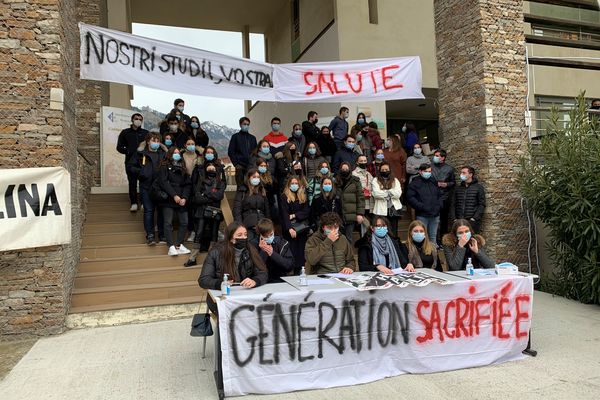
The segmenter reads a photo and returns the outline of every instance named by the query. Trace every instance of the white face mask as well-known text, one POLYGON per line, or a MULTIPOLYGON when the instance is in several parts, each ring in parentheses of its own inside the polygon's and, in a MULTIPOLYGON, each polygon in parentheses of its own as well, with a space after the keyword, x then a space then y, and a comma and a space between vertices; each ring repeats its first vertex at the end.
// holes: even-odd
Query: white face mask
POLYGON ((178 124, 172 124, 168 127, 170 127, 170 131, 173 132, 177 132, 178 128, 178 124))
POLYGON ((178 106, 177 109, 181 112, 185 111, 184 110, 184 106, 178 106))
POLYGON ((133 121, 133 124, 134 126, 139 128, 142 124, 142 121, 137 119, 133 121))

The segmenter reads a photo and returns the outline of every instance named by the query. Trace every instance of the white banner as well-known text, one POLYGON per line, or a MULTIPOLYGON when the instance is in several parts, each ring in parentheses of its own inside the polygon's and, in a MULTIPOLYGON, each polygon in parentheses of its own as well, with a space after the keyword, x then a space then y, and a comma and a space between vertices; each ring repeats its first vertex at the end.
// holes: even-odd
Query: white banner
POLYGON ((428 373, 480 366, 520 359, 527 345, 532 313, 533 282, 530 276, 459 282, 449 285, 434 285, 362 292, 351 289, 335 289, 310 292, 302 291, 230 297, 218 302, 219 330, 221 337, 223 380, 226 397, 254 393, 277 393, 360 384, 406 373, 428 373))
POLYGON ((71 218, 70 175, 68 171, 61 167, 43 168, 4 169, 0 170, 0 193, 3 193, 3 203, 0 207, 0 251, 55 245, 71 242, 71 218))
POLYGON ((103 106, 101 109, 101 122, 100 126, 101 132, 101 186, 104 188, 109 188, 114 191, 118 191, 124 193, 128 193, 128 183, 125 168, 125 155, 117 152, 116 147, 119 134, 124 129, 130 127, 131 123, 131 117, 134 111, 120 108, 103 106))
POLYGON ((295 64, 271 64, 253 61, 134 35, 122 32, 80 23, 80 78, 121 83, 196 95, 237 99, 288 102, 322 102, 369 101, 425 98, 421 92, 422 80, 420 57, 404 57, 385 59, 295 64))

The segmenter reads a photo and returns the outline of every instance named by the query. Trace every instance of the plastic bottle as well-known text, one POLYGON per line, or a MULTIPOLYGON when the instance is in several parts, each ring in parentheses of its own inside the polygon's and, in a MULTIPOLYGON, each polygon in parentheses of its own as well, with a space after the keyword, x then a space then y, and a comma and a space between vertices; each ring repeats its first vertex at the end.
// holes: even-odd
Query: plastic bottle
POLYGON ((301 271, 299 277, 299 285, 302 286, 308 286, 308 282, 306 273, 304 265, 301 269, 301 271))
POLYGON ((229 285, 228 278, 228 274, 224 274, 222 283, 221 284, 221 292, 222 296, 229 296, 231 291, 231 286, 229 285))
POLYGON ((468 258, 466 268, 466 274, 470 276, 473 276, 474 274, 474 268, 472 263, 472 259, 470 258, 468 258))

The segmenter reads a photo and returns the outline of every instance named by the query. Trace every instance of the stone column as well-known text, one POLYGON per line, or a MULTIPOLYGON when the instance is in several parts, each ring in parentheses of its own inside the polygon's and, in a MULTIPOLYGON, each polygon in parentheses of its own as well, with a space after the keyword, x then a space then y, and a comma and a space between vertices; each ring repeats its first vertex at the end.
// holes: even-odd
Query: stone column
POLYGON ((487 205, 484 218, 483 233, 488 242, 488 251, 496 262, 510 261, 523 267, 527 261, 527 222, 525 214, 521 210, 516 175, 519 159, 525 152, 528 138, 524 120, 526 101, 526 77, 523 0, 434 0, 435 23, 439 90, 439 121, 442 146, 449 152, 448 162, 458 170, 462 165, 470 165, 476 168, 479 180, 485 185, 487 197, 487 205))

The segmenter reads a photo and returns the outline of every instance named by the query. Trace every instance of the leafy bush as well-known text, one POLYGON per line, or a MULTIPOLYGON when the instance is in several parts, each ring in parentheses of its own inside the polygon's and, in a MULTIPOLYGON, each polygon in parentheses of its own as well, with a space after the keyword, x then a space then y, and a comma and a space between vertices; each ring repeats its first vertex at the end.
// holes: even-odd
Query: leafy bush
POLYGON ((587 112, 583 93, 577 99, 577 105, 570 113, 570 123, 559 125, 557 111, 553 110, 548 124, 547 133, 539 142, 534 141, 530 143, 528 157, 522 158, 519 179, 520 191, 537 217, 550 228, 549 254, 556 267, 554 274, 544 286, 552 289, 554 293, 586 303, 600 304, 600 126, 597 116, 590 117, 587 112))

